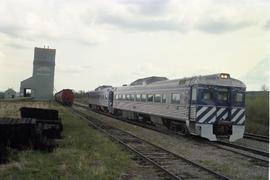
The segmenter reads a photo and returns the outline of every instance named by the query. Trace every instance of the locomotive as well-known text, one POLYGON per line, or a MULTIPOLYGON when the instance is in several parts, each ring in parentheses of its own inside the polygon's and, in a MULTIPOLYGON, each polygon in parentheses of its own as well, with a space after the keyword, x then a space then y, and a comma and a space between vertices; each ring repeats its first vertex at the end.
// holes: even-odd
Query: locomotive
POLYGON ((150 77, 137 80, 130 84, 121 87, 103 86, 97 88, 93 91, 90 91, 88 95, 88 104, 90 108, 109 112, 132 120, 141 120, 155 124, 160 124, 165 126, 169 129, 206 138, 211 141, 216 141, 222 139, 226 139, 232 142, 243 137, 245 128, 245 93, 246 87, 244 83, 239 80, 231 78, 230 74, 224 73, 171 80, 164 77, 150 77))
POLYGON ((71 106, 73 104, 74 98, 74 94, 72 90, 70 89, 64 89, 60 91, 55 94, 55 100, 60 103, 64 105, 71 106))

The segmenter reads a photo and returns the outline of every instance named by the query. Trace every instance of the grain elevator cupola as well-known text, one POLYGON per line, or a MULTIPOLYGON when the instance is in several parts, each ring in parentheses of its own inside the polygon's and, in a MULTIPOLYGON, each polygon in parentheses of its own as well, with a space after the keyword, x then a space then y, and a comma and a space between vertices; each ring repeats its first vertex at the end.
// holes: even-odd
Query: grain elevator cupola
POLYGON ((21 96, 28 97, 32 97, 34 101, 35 100, 47 101, 53 99, 54 80, 55 60, 56 49, 43 48, 39 48, 35 47, 34 52, 33 72, 32 77, 29 78, 22 81, 21 80, 20 92, 21 96))

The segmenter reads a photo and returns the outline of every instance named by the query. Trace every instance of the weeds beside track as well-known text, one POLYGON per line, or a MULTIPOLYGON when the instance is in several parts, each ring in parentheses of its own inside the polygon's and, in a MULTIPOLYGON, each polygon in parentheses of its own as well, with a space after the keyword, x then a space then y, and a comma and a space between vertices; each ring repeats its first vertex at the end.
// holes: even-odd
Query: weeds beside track
POLYGON ((149 142, 135 136, 125 131, 108 125, 95 118, 85 114, 84 113, 74 109, 71 110, 82 119, 86 121, 91 125, 103 132, 135 153, 152 164, 157 168, 162 171, 164 175, 159 174, 163 178, 184 179, 188 178, 199 179, 229 179, 229 178, 219 173, 202 166, 183 157, 168 151, 149 142))

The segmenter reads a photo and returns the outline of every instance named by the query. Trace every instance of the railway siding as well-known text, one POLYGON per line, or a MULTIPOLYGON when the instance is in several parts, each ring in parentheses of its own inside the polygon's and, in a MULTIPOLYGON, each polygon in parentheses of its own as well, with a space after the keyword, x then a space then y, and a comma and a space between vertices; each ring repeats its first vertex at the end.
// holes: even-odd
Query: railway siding
POLYGON ((79 109, 97 117, 102 120, 111 124, 117 127, 123 128, 134 134, 138 136, 162 147, 177 154, 180 154, 196 162, 201 163, 210 168, 215 169, 222 172, 226 175, 238 179, 255 179, 259 178, 266 179, 268 178, 268 163, 254 163, 254 159, 244 157, 244 156, 231 152, 210 146, 206 144, 194 141, 190 142, 190 138, 180 137, 173 137, 143 128, 137 126, 114 120, 113 118, 109 118, 105 116, 97 114, 96 113, 79 108, 79 109), (249 170, 252 169, 252 171, 249 170))
POLYGON ((269 143, 269 136, 257 135, 258 134, 246 133, 244 134, 244 138, 248 139, 252 139, 255 140, 269 143))
POLYGON ((98 131, 88 127, 86 123, 74 116, 63 107, 56 103, 34 102, 1 102, 1 116, 17 118, 19 117, 19 109, 23 106, 45 108, 49 108, 58 110, 63 123, 64 128, 62 133, 63 139, 57 141, 58 147, 53 152, 49 153, 29 149, 21 151, 10 149, 9 163, 4 164, 0 164, 0 179, 84 179, 158 179, 152 171, 147 171, 131 161, 133 157, 131 154, 124 152, 118 144, 113 142, 107 137, 98 131))
POLYGON ((167 178, 180 179, 231 179, 217 172, 211 170, 202 166, 183 157, 176 154, 170 152, 164 149, 149 142, 139 138, 125 131, 115 127, 109 125, 97 119, 80 112, 80 111, 73 109, 71 110, 82 119, 89 122, 89 125, 93 126, 97 128, 103 132, 127 147, 134 152, 153 164, 161 170, 169 177, 167 178))

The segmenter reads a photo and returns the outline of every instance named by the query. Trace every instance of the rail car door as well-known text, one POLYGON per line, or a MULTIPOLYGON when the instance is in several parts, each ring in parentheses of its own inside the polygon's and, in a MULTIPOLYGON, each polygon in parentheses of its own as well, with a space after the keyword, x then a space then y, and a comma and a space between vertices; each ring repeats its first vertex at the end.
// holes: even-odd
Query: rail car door
POLYGON ((245 90, 241 89, 239 89, 233 88, 231 91, 232 96, 231 99, 232 104, 231 107, 230 121, 235 125, 244 125, 245 123, 245 90))
POLYGON ((109 91, 108 104, 108 109, 110 113, 113 113, 113 99, 114 95, 113 91, 109 91))
POLYGON ((221 87, 216 88, 216 90, 217 95, 216 96, 217 116, 217 121, 227 121, 229 120, 230 112, 230 90, 229 88, 221 87))
POLYGON ((213 130, 214 134, 215 134, 220 137, 225 136, 230 136, 232 133, 232 122, 230 121, 231 111, 231 88, 229 87, 216 87, 216 108, 216 121, 214 124, 214 128, 213 130))
POLYGON ((194 116, 196 112, 195 112, 194 112, 191 110, 195 108, 195 111, 196 111, 197 97, 197 87, 192 86, 191 88, 190 86, 190 96, 189 101, 190 99, 189 104, 189 112, 188 110, 189 115, 188 119, 191 120, 195 121, 195 117, 194 116), (192 113, 193 115, 193 116, 191 115, 192 113))
POLYGON ((196 111, 196 122, 200 124, 213 124, 216 120, 216 112, 215 93, 215 89, 214 87, 204 86, 200 86, 202 87, 198 87, 198 97, 196 111))

